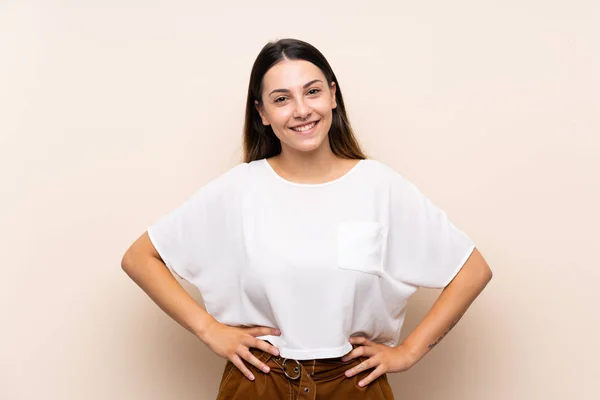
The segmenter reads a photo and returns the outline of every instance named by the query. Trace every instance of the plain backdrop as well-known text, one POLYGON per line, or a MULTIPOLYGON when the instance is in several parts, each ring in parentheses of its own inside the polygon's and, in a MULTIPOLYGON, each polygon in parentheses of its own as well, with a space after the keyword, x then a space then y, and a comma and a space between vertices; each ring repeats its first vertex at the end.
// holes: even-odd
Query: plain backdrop
MULTIPOLYGON (((599 239, 600 169, 600 6, 597 1, 479 0, 388 2, 372 1, 232 2, 120 0, 52 1, 4 0, 0 2, 0 256, 0 398, 8 400, 214 399, 225 362, 160 310, 121 269, 120 260, 126 249, 149 225, 183 201, 205 183, 241 161, 241 134, 250 68, 258 52, 268 41, 289 36, 308 41, 324 53, 337 75, 357 137, 369 156, 389 164, 411 180, 475 240, 494 272, 494 279, 448 336, 412 370, 388 376, 398 400, 460 400, 600 399, 599 239)), ((406 336, 425 314, 440 292, 421 289, 412 299, 402 336, 406 336)), ((186 288, 200 302, 200 294, 184 282, 186 288)))

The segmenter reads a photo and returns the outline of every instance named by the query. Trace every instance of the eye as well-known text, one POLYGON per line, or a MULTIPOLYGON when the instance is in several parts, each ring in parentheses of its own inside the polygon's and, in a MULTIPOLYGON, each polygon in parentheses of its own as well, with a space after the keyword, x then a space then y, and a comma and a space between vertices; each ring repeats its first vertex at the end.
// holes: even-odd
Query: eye
POLYGON ((286 99, 285 97, 279 97, 274 100, 275 103, 280 102, 286 99))
POLYGON ((308 93, 311 94, 315 94, 321 91, 321 90, 317 88, 314 88, 310 89, 308 93))

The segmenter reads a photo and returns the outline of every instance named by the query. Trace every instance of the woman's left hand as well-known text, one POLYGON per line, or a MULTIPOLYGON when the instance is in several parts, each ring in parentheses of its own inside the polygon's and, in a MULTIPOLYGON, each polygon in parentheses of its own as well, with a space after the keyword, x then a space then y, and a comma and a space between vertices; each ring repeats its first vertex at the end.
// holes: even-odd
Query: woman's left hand
POLYGON ((346 371, 345 376, 351 377, 367 369, 376 368, 367 377, 359 382, 359 386, 365 386, 386 373, 391 372, 401 372, 406 370, 415 365, 414 358, 406 346, 400 345, 396 347, 392 347, 376 343, 364 337, 351 337, 349 342, 354 345, 360 345, 341 358, 343 362, 359 357, 369 358, 356 366, 346 371))

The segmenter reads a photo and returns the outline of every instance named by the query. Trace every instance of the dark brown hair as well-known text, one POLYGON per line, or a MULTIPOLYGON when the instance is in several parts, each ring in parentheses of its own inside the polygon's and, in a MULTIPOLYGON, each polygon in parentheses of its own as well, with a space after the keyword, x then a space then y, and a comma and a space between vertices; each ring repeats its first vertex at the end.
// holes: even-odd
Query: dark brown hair
POLYGON ((248 90, 243 137, 244 155, 244 162, 249 162, 278 155, 281 151, 281 143, 274 133, 270 125, 263 125, 255 104, 255 99, 262 106, 263 78, 269 69, 282 60, 306 60, 318 67, 323 73, 327 81, 327 85, 330 89, 332 80, 336 83, 336 107, 332 111, 332 123, 328 135, 330 146, 336 156, 349 159, 367 159, 355 137, 347 116, 340 85, 331 67, 321 52, 313 46, 301 40, 287 38, 267 43, 259 53, 252 67, 248 90))

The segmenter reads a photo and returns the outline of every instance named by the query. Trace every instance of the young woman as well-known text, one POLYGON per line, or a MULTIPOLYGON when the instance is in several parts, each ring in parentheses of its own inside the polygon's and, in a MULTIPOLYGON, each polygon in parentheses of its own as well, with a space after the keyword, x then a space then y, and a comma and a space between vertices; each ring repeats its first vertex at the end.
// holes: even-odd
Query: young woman
POLYGON ((358 144, 347 118, 340 85, 327 60, 315 47, 301 40, 285 39, 266 44, 256 59, 251 72, 246 108, 244 135, 244 161, 202 187, 184 203, 155 222, 124 254, 122 268, 163 310, 207 345, 214 352, 227 360, 217 399, 393 399, 386 373, 404 371, 414 365, 447 334, 490 280, 493 274, 470 238, 456 226, 410 182, 385 164, 365 157, 358 144), (400 344, 399 336, 408 300, 418 287, 445 288, 420 325, 400 344), (201 290, 206 312, 182 288, 166 267, 201 290))

